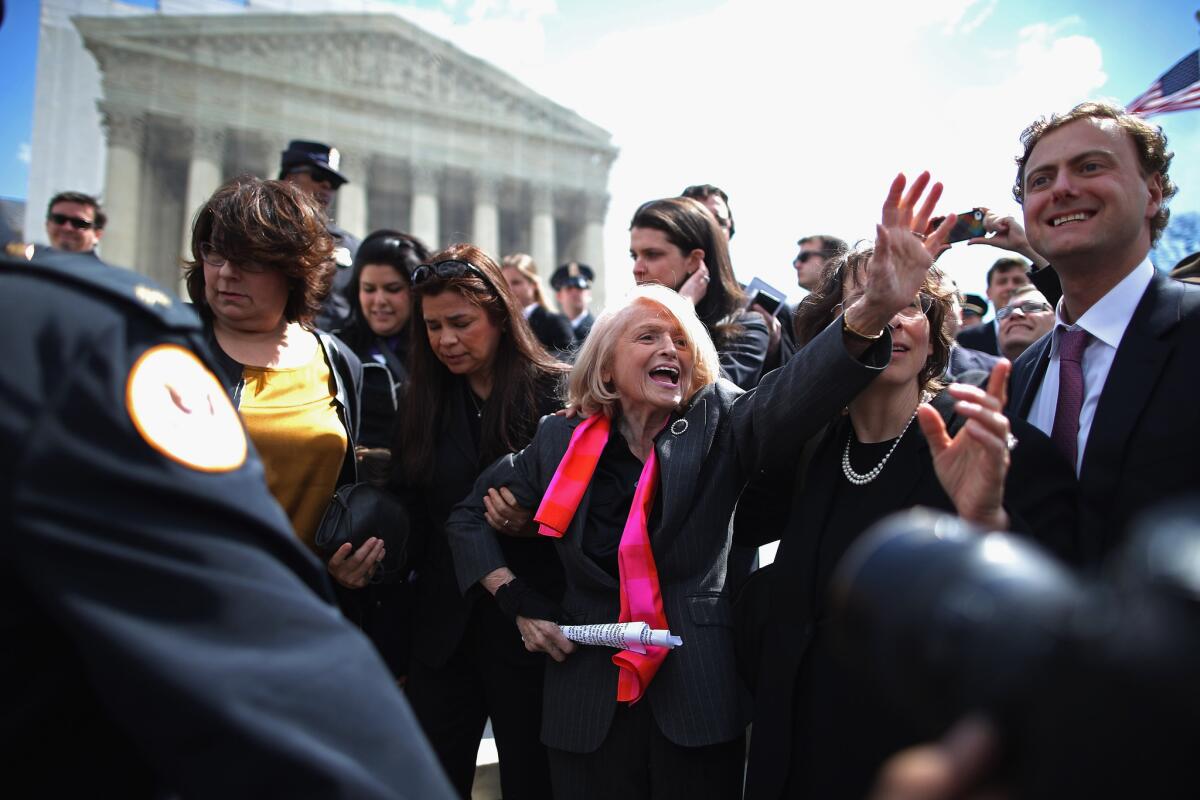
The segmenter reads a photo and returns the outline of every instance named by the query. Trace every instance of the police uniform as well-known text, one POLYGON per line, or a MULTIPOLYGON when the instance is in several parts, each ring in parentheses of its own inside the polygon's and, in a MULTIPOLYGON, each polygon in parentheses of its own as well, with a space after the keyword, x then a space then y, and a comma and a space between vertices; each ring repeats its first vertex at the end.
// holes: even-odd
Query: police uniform
POLYGON ((0 434, 4 579, 0 583, 1 744, 10 785, 22 781, 38 796, 444 798, 453 795, 388 672, 367 641, 339 615, 324 568, 298 543, 264 483, 262 468, 233 407, 214 376, 195 313, 141 276, 67 253, 32 262, 0 257, 0 334, 7 345, 0 373, 0 434))
MULTIPOLYGON (((361 243, 359 239, 337 225, 331 220, 327 220, 327 231, 333 239, 334 247, 333 256, 336 268, 329 293, 324 300, 315 321, 316 326, 321 330, 334 331, 344 326, 349 320, 352 304, 347 294, 353 272, 352 267, 361 243)), ((340 154, 338 150, 323 143, 293 139, 281 154, 280 180, 297 167, 312 167, 327 175, 333 182, 335 191, 350 180, 340 171, 340 154)))
MULTIPOLYGON (((575 262, 569 262, 558 267, 552 274, 550 282, 552 288, 556 293, 559 289, 569 286, 575 286, 581 289, 589 289, 595 278, 594 271, 588 265, 575 262)), ((573 320, 567 319, 571 326, 576 344, 582 344, 590 331, 595 319, 589 308, 582 316, 573 320)))

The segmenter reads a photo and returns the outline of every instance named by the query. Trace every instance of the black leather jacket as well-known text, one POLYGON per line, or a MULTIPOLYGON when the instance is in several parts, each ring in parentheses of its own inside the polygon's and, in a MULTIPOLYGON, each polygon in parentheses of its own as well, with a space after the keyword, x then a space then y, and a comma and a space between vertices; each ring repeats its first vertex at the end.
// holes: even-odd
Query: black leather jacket
MULTIPOLYGON (((339 487, 349 483, 357 482, 357 461, 355 453, 360 415, 360 391, 362 380, 362 366, 358 357, 337 337, 319 330, 313 330, 321 345, 334 378, 336 390, 335 400, 339 416, 347 435, 348 445, 337 483, 339 487)), ((216 339, 211 320, 205 320, 205 334, 219 369, 218 377, 232 398, 235 407, 240 406, 240 398, 244 383, 242 365, 223 351, 216 339)))

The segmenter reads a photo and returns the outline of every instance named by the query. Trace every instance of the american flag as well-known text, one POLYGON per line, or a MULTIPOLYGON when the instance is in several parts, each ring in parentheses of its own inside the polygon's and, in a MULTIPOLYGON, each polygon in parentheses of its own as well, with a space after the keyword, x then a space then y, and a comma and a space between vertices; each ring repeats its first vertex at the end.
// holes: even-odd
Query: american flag
POLYGON ((1200 108, 1200 49, 1186 56, 1164 74, 1143 94, 1131 102, 1126 109, 1131 113, 1136 113, 1146 117, 1156 114, 1200 108))

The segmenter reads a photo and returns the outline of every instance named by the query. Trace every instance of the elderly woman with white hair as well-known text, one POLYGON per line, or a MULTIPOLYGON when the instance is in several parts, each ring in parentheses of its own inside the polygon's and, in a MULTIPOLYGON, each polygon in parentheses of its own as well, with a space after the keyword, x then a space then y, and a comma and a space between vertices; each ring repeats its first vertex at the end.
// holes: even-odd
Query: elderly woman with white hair
POLYGON ((463 593, 487 590, 516 623, 529 651, 548 653, 541 741, 548 746, 555 796, 572 798, 655 797, 723 798, 741 796, 744 723, 725 578, 731 513, 748 476, 760 470, 786 470, 808 438, 888 365, 892 351, 888 321, 917 296, 932 259, 910 231, 933 204, 912 213, 929 180, 924 174, 902 198, 904 181, 898 179, 887 199, 863 299, 835 320, 783 368, 768 375, 751 394, 720 378, 716 351, 692 303, 658 284, 639 287, 621 304, 602 313, 580 351, 568 386, 568 401, 579 415, 545 417, 529 447, 489 467, 446 525, 463 593), (555 537, 568 584, 560 610, 525 584, 507 567, 482 498, 490 486, 507 486, 521 506, 536 507, 541 534, 555 537), (645 654, 573 645, 555 623, 597 624, 641 620, 683 638, 674 650, 649 645, 645 654))

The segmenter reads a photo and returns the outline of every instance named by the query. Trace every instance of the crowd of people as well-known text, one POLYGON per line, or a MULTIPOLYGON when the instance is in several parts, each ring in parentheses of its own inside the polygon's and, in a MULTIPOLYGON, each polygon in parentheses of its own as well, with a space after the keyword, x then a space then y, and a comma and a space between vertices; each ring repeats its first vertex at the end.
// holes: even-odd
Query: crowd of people
MULTIPOLYGON (((592 266, 569 261, 549 277, 559 311, 551 309, 538 267, 528 254, 489 254, 465 242, 434 252, 401 230, 377 230, 360 242, 334 225, 327 209, 343 177, 325 144, 297 140, 284 153, 277 181, 244 176, 221 187, 196 214, 184 277, 198 323, 188 337, 224 391, 206 407, 234 409, 253 448, 241 452, 218 436, 207 447, 171 439, 127 389, 130 438, 151 445, 139 458, 221 476, 210 502, 174 489, 178 503, 203 508, 180 534, 224 525, 212 544, 218 566, 259 547, 241 581, 271 572, 271 557, 287 563, 303 585, 258 601, 265 621, 310 616, 252 642, 244 625, 224 656, 235 662, 237 647, 279 651, 255 670, 282 709, 257 739, 319 740, 266 752, 243 787, 204 774, 204 758, 177 757, 195 730, 154 742, 137 714, 112 710, 139 691, 123 677, 120 700, 95 684, 118 670, 87 648, 148 647, 155 636, 190 636, 152 628, 142 636, 110 620, 85 633, 100 612, 40 588, 27 590, 47 631, 87 653, 76 695, 102 719, 113 718, 151 768, 139 777, 183 794, 264 786, 273 758, 309 762, 304 773, 351 796, 471 796, 479 740, 491 719, 503 798, 855 798, 869 795, 889 757, 944 734, 910 718, 861 665, 845 662, 830 624, 829 584, 841 558, 869 527, 894 511, 919 506, 946 510, 985 530, 1028 536, 1068 564, 1091 567, 1121 545, 1130 520, 1159 502, 1198 488, 1186 461, 1200 441, 1200 417, 1183 403, 1200 371, 1200 291, 1153 268, 1148 253, 1167 223, 1171 156, 1161 130, 1111 105, 1087 102, 1026 129, 1014 189, 1024 221, 981 209, 987 235, 968 240, 1008 251, 988 270, 986 298, 962 293, 937 260, 947 250, 956 215, 934 216, 942 187, 927 174, 892 181, 869 245, 826 234, 802 236, 794 263, 803 301, 768 310, 738 283, 727 247, 735 229, 728 194, 707 183, 640 205, 629 220, 634 291, 592 314, 592 266), (365 481, 400 500, 410 520, 402 570, 384 575, 385 531, 322 555, 314 543, 336 489, 365 481), (400 690, 452 791, 435 770, 374 768, 397 731, 369 707, 372 697, 402 725, 400 690), (577 644, 560 626, 644 622, 682 638, 682 646, 624 650, 577 644), (304 686, 303 656, 321 650, 331 684, 304 686), (358 677, 344 704, 370 722, 348 730, 340 688, 358 677), (779 542, 774 563, 755 569, 758 546, 779 542), (309 692, 292 716, 280 691, 309 692), (331 619, 333 602, 365 640, 331 619), (312 572, 320 558, 333 589, 312 572), (369 639, 390 677, 364 648, 369 639)), ((16 559, 20 587, 49 566, 70 518, 43 489, 10 515, 36 534, 16 559)), ((69 192, 51 201, 46 222, 53 249, 93 255, 107 221, 97 199, 69 192)), ((28 454, 7 476, 16 498, 38 474, 38 444, 6 420, 5 450, 28 454)), ((912 754, 888 769, 879 798, 958 796, 906 773, 912 754)), ((75 456, 99 471, 106 460, 58 440, 54 462, 75 456)), ((147 682, 162 697, 187 698, 200 682, 147 682)), ((210 719, 205 733, 256 726, 258 715, 210 719)), ((153 492, 131 476, 107 485, 140 501, 153 492)), ((246 681, 216 677, 206 693, 255 691, 246 681)), ((122 405, 86 424, 123 430, 122 405)), ((194 397, 167 378, 177 409, 191 411, 194 397)), ((152 654, 132 674, 181 666, 152 654)), ((428 756, 423 743, 405 751, 408 765, 428 756)), ((195 634, 219 642, 220 623, 195 634)), ((185 545, 203 563, 204 539, 185 545)), ((171 547, 146 533, 146 548, 171 547)), ((203 603, 177 613, 206 615, 203 603)))

